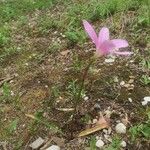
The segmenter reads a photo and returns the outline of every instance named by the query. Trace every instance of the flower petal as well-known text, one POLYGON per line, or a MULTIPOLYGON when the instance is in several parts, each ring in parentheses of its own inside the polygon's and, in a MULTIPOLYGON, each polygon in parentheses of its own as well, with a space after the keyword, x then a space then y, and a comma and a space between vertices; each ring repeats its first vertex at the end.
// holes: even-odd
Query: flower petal
POLYGON ((98 45, 100 48, 100 45, 104 42, 109 40, 109 29, 105 27, 103 27, 100 31, 98 37, 98 45))
POLYGON ((116 51, 112 52, 117 55, 121 55, 128 56, 132 54, 133 54, 133 52, 123 51, 125 52, 116 51))
POLYGON ((97 52, 102 54, 100 55, 106 55, 113 52, 113 51, 115 47, 115 45, 110 41, 107 41, 103 42, 100 46, 98 50, 97 48, 97 52))
POLYGON ((83 24, 85 29, 89 36, 92 40, 95 45, 97 45, 97 36, 95 31, 91 25, 85 20, 83 20, 83 24))
POLYGON ((119 39, 115 39, 110 41, 115 45, 116 48, 118 48, 128 47, 128 42, 125 40, 119 39))

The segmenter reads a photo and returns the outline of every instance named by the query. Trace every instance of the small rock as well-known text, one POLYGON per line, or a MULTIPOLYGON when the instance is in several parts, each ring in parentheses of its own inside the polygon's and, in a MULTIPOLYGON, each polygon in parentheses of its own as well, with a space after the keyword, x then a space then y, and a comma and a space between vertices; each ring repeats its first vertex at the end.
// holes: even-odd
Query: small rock
POLYGON ((106 134, 108 134, 108 130, 107 129, 103 129, 103 132, 106 134))
POLYGON ((114 82, 117 83, 119 82, 117 75, 115 78, 114 76, 114 82))
POLYGON ((101 148, 104 146, 104 142, 100 139, 96 142, 96 147, 101 148))
POLYGON ((144 101, 150 102, 150 96, 146 96, 145 98, 144 96, 144 101))
POLYGON ((106 61, 104 62, 108 63, 112 63, 116 60, 113 58, 109 58, 104 60, 106 61))
POLYGON ((124 84, 123 86, 127 88, 131 87, 130 86, 130 84, 124 84))
POLYGON ((15 95, 13 91, 11 91, 10 95, 13 96, 15 95))
POLYGON ((84 99, 86 101, 90 98, 87 96, 85 96, 84 99))
POLYGON ((128 98, 129 102, 133 103, 132 102, 132 99, 130 98, 128 98))
POLYGON ((142 101, 142 105, 145 106, 146 106, 148 102, 146 101, 142 101))
POLYGON ((131 79, 127 82, 130 84, 134 83, 134 79, 131 79))
POLYGON ((127 143, 124 141, 123 140, 120 144, 123 148, 127 146, 127 143))
POLYGON ((27 66, 29 66, 29 64, 27 63, 24 64, 27 66))
POLYGON ((45 150, 60 150, 60 147, 56 145, 53 145, 51 146, 45 150))
POLYGON ((108 110, 107 109, 104 113, 106 118, 110 118, 112 113, 112 111, 108 110))
POLYGON ((37 149, 41 147, 44 143, 44 141, 40 136, 39 138, 34 141, 34 142, 29 145, 32 149, 37 149))
POLYGON ((93 119, 93 124, 97 123, 98 120, 97 119, 93 119))
POLYGON ((120 134, 125 134, 126 132, 126 126, 122 123, 118 123, 115 128, 116 132, 120 134))
POLYGON ((150 96, 146 96, 145 98, 144 96, 144 101, 142 101, 142 105, 144 106, 148 104, 149 101, 150 103, 150 96))
POLYGON ((48 85, 45 85, 45 88, 48 88, 48 85))
POLYGON ((122 86, 126 85, 125 84, 125 81, 121 81, 120 84, 122 86))

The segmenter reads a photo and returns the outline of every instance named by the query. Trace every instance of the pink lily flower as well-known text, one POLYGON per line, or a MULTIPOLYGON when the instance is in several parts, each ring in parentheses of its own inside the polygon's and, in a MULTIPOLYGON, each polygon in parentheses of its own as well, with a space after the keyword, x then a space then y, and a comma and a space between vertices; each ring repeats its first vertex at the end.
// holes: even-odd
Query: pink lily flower
POLYGON ((96 53, 100 55, 106 55, 110 54, 121 55, 128 55, 132 54, 132 52, 124 51, 118 51, 120 47, 121 48, 128 47, 128 42, 126 40, 120 39, 114 39, 110 40, 109 33, 109 29, 105 27, 102 28, 99 33, 97 37, 97 35, 95 31, 92 26, 93 25, 91 25, 85 20, 83 20, 83 23, 85 30, 89 36, 92 40, 93 44, 94 43, 96 47, 96 53))

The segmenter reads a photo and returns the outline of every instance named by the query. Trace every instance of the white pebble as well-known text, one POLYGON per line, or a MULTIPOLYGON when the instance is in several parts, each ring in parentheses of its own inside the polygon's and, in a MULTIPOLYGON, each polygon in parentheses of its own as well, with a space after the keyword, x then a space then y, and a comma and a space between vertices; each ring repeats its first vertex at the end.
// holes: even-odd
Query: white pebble
POLYGON ((120 84, 121 86, 125 85, 125 81, 121 81, 120 84))
POLYGON ((142 105, 144 106, 147 105, 148 102, 146 101, 142 101, 142 105))
POLYGON ((128 98, 129 102, 133 103, 132 102, 132 99, 130 98, 128 98))
POLYGON ((96 142, 96 147, 101 148, 104 146, 104 142, 100 139, 96 142))
POLYGON ((144 101, 150 102, 150 96, 146 96, 145 98, 144 96, 144 101))
POLYGON ((60 150, 60 147, 56 145, 53 145, 51 146, 45 150, 60 150))
POLYGON ((107 129, 103 129, 103 131, 105 134, 109 134, 108 133, 107 129))
POLYGON ((106 61, 104 62, 108 63, 112 63, 116 60, 113 58, 109 58, 104 60, 106 61))
POLYGON ((150 103, 150 96, 147 96, 143 98, 145 100, 141 102, 143 106, 147 105, 148 103, 149 101, 150 103))
POLYGON ((118 123, 115 128, 116 132, 120 134, 125 134, 126 132, 126 126, 122 123, 118 123))
POLYGON ((90 98, 87 96, 85 96, 84 99, 86 101, 90 98))
POLYGON ((93 124, 97 123, 98 120, 97 119, 93 119, 93 124))
POLYGON ((127 143, 124 141, 122 141, 120 145, 124 148, 125 147, 127 146, 127 143))

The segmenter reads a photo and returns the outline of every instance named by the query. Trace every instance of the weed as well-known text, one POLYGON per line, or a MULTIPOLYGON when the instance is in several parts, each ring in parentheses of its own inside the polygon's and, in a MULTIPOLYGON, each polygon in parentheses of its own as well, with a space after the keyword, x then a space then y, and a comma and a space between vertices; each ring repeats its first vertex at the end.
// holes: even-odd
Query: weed
POLYGON ((104 150, 119 150, 121 146, 121 139, 119 137, 115 136, 112 140, 112 143, 104 150))
POLYGON ((81 99, 79 99, 84 96, 86 92, 85 91, 82 87, 81 93, 79 93, 80 88, 81 88, 80 85, 79 85, 77 80, 72 80, 74 81, 69 82, 69 85, 67 89, 68 89, 68 92, 70 96, 71 96, 74 103, 77 103, 82 100, 81 99), (79 98, 78 96, 80 94, 81 97, 79 98))
POLYGON ((139 10, 138 11, 138 23, 142 25, 142 26, 146 26, 145 27, 150 25, 150 4, 149 0, 143 0, 142 3, 142 4, 139 10))
POLYGON ((90 142, 90 150, 96 150, 96 138, 95 137, 91 137, 90 142))
POLYGON ((146 85, 150 84, 150 77, 147 75, 142 75, 141 79, 139 80, 145 85, 146 85))
POLYGON ((147 139, 150 139, 150 112, 147 113, 148 119, 148 120, 143 123, 136 125, 130 128, 129 130, 132 140, 133 141, 134 141, 138 138, 142 136, 143 136, 147 139))
POLYGON ((141 65, 144 67, 142 68, 149 69, 150 69, 150 60, 143 59, 141 63, 141 65))
POLYGON ((73 57, 73 62, 71 68, 72 66, 73 70, 77 72, 82 70, 83 69, 83 65, 84 65, 82 60, 81 60, 77 54, 74 54, 73 57))
POLYGON ((15 119, 15 120, 11 122, 8 126, 6 130, 7 132, 7 134, 12 134, 15 130, 16 132, 18 121, 19 123, 19 119, 15 119))
POLYGON ((3 27, 0 27, 0 48, 5 46, 10 40, 10 29, 8 25, 4 25, 3 27))
POLYGON ((81 121, 86 124, 91 120, 91 116, 87 114, 81 118, 81 121))
POLYGON ((8 102, 6 103, 10 102, 11 98, 11 92, 10 87, 8 83, 4 83, 2 87, 3 94, 1 98, 1 100, 4 102, 8 102))

